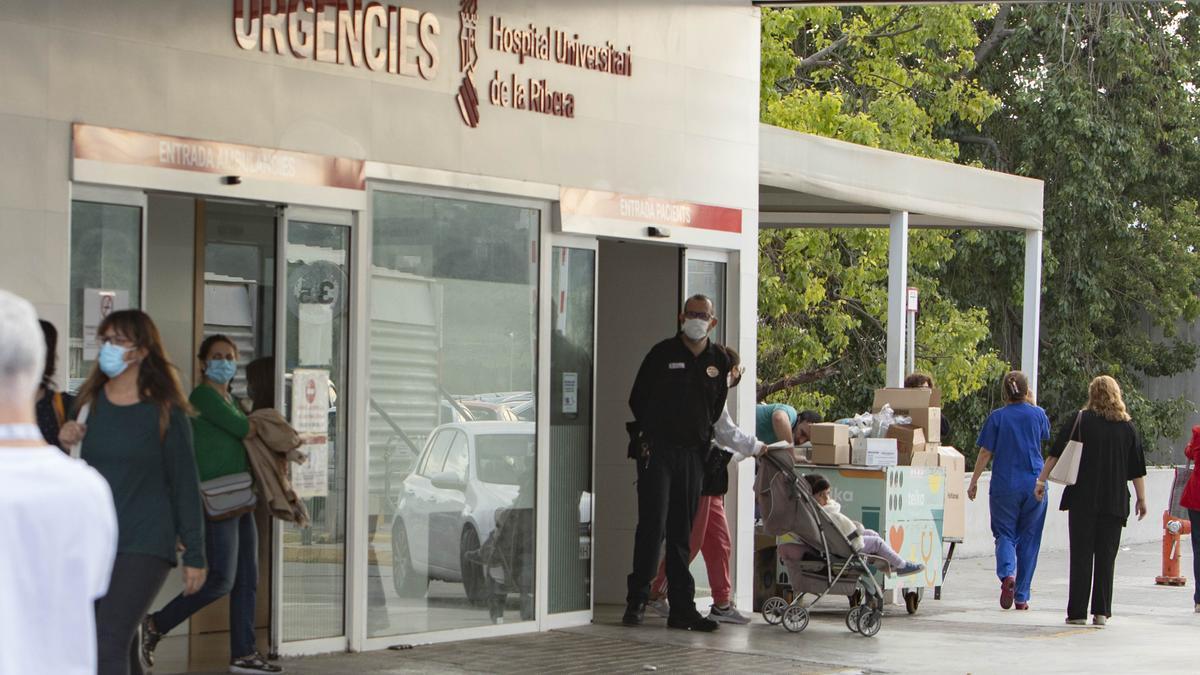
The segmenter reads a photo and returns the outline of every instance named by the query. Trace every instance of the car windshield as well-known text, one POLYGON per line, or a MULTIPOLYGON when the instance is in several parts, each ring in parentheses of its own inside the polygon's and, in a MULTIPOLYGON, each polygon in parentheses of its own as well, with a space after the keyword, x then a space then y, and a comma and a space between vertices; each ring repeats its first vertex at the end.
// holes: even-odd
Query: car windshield
POLYGON ((533 475, 535 436, 525 434, 504 434, 502 435, 481 435, 476 437, 477 478, 482 482, 507 485, 518 485, 523 480, 533 475))

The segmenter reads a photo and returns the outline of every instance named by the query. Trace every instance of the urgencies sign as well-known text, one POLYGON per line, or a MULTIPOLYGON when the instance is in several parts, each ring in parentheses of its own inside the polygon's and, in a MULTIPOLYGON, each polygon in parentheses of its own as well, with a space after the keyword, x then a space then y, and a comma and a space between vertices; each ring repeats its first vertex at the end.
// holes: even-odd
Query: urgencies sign
POLYGON ((431 80, 436 77, 440 60, 437 37, 441 32, 439 20, 433 13, 377 2, 345 0, 233 0, 233 33, 238 46, 244 50, 255 50, 322 62, 362 67, 375 71, 431 80))

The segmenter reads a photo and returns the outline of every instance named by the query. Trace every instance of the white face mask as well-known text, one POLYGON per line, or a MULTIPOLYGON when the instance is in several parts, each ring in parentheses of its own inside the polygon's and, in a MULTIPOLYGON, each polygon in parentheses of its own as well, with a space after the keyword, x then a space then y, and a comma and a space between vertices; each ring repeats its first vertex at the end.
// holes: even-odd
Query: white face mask
POLYGON ((708 320, 700 319, 688 319, 683 322, 682 329, 685 335, 693 341, 700 341, 707 335, 710 329, 708 320))

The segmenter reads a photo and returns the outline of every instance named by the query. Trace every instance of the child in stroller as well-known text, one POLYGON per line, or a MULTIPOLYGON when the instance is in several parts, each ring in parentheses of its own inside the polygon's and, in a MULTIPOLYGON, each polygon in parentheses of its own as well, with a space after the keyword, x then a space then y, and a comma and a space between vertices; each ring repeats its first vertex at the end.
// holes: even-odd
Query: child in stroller
POLYGON ((818 474, 808 474, 803 477, 809 483, 814 498, 837 526, 839 530, 853 541, 852 533, 858 532, 862 553, 883 559, 897 576, 907 576, 921 572, 926 568, 923 564, 904 560, 877 532, 864 528, 862 524, 854 521, 841 513, 841 506, 831 495, 831 485, 826 478, 818 474))

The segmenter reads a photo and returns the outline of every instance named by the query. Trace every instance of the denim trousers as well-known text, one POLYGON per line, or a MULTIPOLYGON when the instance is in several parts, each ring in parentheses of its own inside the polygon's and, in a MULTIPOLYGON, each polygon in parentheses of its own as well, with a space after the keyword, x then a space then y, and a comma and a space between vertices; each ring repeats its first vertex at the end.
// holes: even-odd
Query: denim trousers
POLYGON ((257 535, 254 512, 250 512, 231 519, 206 521, 206 554, 209 566, 206 582, 198 592, 189 596, 179 595, 152 617, 156 630, 164 635, 201 609, 225 595, 229 595, 230 658, 240 658, 256 653, 254 625, 258 571, 257 556, 257 535))

